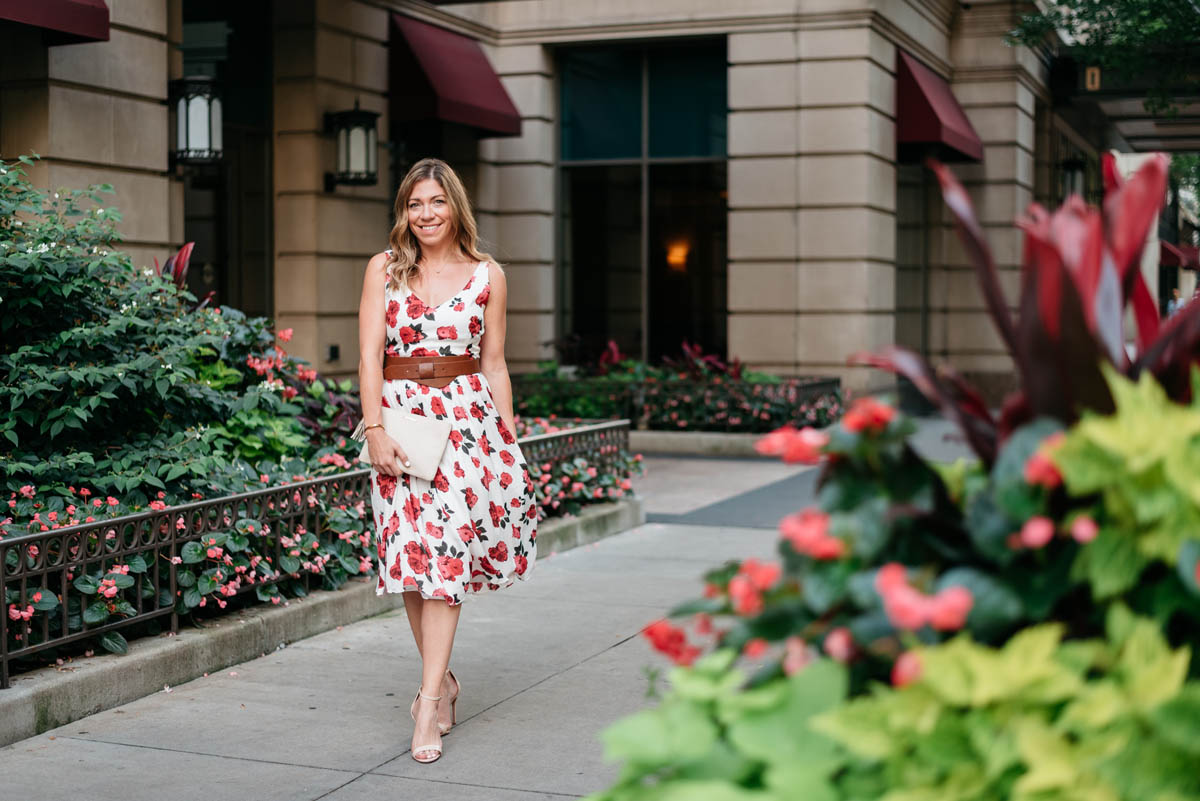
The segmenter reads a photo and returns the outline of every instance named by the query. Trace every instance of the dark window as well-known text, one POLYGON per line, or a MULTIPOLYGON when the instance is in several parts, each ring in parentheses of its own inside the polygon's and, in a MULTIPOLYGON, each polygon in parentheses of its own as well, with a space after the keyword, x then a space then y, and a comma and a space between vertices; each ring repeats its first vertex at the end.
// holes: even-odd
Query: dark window
POLYGON ((726 352, 726 178, 727 58, 724 40, 669 45, 592 47, 563 51, 559 58, 562 119, 561 150, 561 259, 559 284, 560 332, 565 360, 591 360, 613 339, 624 353, 653 360, 678 353, 684 339, 720 355, 726 352))

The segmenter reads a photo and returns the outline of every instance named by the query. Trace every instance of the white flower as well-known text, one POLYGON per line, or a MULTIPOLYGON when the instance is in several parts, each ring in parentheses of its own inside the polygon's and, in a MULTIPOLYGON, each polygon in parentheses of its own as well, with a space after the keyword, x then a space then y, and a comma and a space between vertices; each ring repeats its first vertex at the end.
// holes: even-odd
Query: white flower
POLYGON ((144 276, 149 277, 153 276, 154 272, 152 268, 146 267, 142 271, 144 276))

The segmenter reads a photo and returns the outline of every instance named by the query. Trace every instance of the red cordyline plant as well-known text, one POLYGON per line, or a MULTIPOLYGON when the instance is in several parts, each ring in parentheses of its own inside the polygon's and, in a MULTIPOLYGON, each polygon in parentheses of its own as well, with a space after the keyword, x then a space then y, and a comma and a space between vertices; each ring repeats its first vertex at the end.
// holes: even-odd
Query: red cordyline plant
POLYGON ((1053 214, 1035 203, 1018 223, 1025 232, 1018 319, 1014 321, 1000 287, 995 263, 967 193, 946 166, 930 159, 964 246, 975 267, 990 315, 1014 361, 1021 387, 1005 400, 998 419, 993 417, 981 395, 950 367, 933 368, 920 355, 895 346, 874 354, 855 354, 850 363, 873 365, 904 376, 961 428, 973 450, 989 468, 1011 431, 1038 417, 1049 417, 1070 425, 1086 409, 1110 414, 1115 406, 1100 366, 1106 363, 1132 379, 1149 370, 1175 401, 1186 402, 1192 397, 1188 371, 1200 356, 1200 304, 1192 303, 1166 321, 1160 320, 1155 302, 1142 276, 1139 265, 1150 226, 1154 225, 1165 196, 1168 158, 1160 154, 1150 158, 1128 181, 1121 178, 1111 153, 1103 158, 1105 197, 1102 208, 1089 207, 1079 196, 1072 196, 1053 214), (1126 305, 1131 305, 1137 332, 1133 354, 1126 352, 1124 322, 1126 305))

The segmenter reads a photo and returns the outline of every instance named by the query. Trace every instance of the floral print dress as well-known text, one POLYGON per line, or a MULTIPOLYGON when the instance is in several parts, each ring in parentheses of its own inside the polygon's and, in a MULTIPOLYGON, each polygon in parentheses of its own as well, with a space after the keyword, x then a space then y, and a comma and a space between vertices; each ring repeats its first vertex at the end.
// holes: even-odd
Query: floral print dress
MULTIPOLYGON (((415 591, 425 598, 439 598, 458 605, 468 592, 500 589, 528 576, 535 560, 537 515, 533 484, 515 437, 501 419, 484 374, 460 375, 443 388, 433 388, 408 379, 384 380, 382 405, 452 422, 451 434, 432 482, 405 474, 390 476, 371 470, 371 496, 380 572, 376 593, 415 591)), ((410 290, 401 293, 385 287, 386 353, 393 356, 465 355, 478 357, 490 287, 487 262, 481 262, 460 292, 436 307, 428 306, 410 290)))

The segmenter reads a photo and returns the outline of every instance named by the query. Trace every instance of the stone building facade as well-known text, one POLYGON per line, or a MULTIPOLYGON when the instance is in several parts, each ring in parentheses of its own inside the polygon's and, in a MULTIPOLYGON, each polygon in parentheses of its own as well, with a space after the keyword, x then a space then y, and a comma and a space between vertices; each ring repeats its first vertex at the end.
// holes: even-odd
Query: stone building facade
POLYGON ((53 4, 107 9, 106 38, 70 30, 64 20, 0 20, 0 157, 38 152, 34 181, 47 187, 112 183, 127 249, 138 264, 164 259, 186 241, 197 241, 192 290, 218 289, 218 299, 294 328, 291 350, 327 374, 353 376, 357 367, 357 310, 365 261, 386 246, 395 188, 405 166, 424 154, 440 155, 455 164, 469 187, 487 246, 506 267, 510 288, 507 357, 515 372, 549 358, 583 358, 609 337, 634 356, 668 354, 682 338, 778 374, 834 374, 855 390, 880 388, 888 377, 846 364, 848 354, 898 343, 922 349, 997 390, 1011 381, 1011 365, 984 310, 973 272, 920 162, 926 153, 963 158, 954 168, 973 196, 1011 299, 1015 298, 1021 243, 1012 223, 1032 201, 1057 202, 1066 188, 1060 153, 1080 152, 1093 175, 1098 152, 1121 144, 1110 128, 1075 128, 1055 112, 1045 55, 1003 43, 1017 6, 997 0, 961 4, 952 0, 498 0, 470 3, 411 0, 274 0, 271 4, 166 0, 47 0, 53 4), (440 78, 397 68, 412 61, 395 15, 478 44, 520 121, 519 135, 501 135, 448 113, 440 78), (170 81, 206 69, 226 85, 226 163, 206 172, 171 163, 170 81), (337 155, 324 115, 356 106, 378 113, 379 181, 371 186, 326 186, 337 155), (925 130, 965 117, 982 159, 971 160, 951 134, 907 134, 922 113, 925 130), (908 108, 896 86, 903 70, 917 70, 926 108, 908 108))

